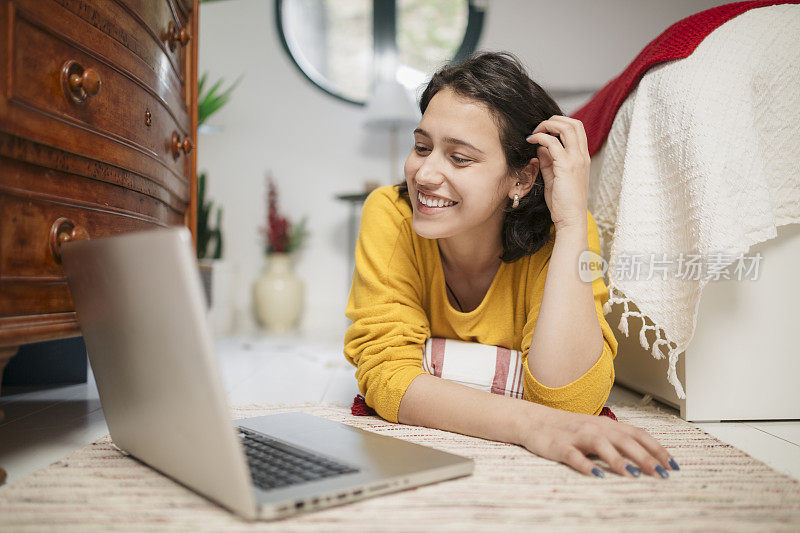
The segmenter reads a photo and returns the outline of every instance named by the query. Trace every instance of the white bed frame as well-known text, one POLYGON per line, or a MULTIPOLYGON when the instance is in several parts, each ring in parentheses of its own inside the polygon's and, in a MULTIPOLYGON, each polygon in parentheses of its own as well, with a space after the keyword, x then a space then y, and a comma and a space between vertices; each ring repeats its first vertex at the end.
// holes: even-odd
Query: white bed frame
POLYGON ((800 309, 800 223, 779 227, 777 238, 752 246, 749 254, 762 253, 758 280, 725 280, 709 282, 702 293, 694 336, 685 353, 680 356, 676 370, 687 396, 681 401, 666 378, 667 359, 657 360, 638 343, 640 319, 629 316, 630 336, 626 338, 617 328, 622 306, 616 304, 606 317, 620 344, 615 362, 616 382, 680 409, 680 416, 688 421, 800 419, 800 309))

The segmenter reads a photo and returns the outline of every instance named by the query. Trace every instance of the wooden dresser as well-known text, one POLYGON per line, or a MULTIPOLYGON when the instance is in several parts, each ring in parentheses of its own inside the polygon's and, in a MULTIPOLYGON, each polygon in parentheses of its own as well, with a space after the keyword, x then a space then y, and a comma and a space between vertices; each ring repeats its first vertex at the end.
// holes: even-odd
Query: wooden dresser
POLYGON ((65 241, 103 236, 170 225, 185 225, 195 231, 196 159, 192 146, 197 130, 197 28, 198 0, 0 0, 0 372, 21 344, 81 335, 60 263, 59 246, 65 241))

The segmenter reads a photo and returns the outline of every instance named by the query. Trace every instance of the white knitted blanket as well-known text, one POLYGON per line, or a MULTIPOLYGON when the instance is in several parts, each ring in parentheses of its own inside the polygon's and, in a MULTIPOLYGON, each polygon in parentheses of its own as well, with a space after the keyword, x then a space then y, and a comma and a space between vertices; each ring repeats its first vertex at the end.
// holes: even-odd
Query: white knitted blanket
POLYGON ((640 343, 658 359, 669 357, 668 379, 681 399, 686 397, 676 372, 677 357, 688 347, 695 330, 698 306, 704 285, 715 279, 754 279, 761 259, 748 253, 751 245, 774 238, 777 226, 800 222, 800 5, 780 5, 750 10, 720 26, 702 41, 690 57, 661 64, 650 69, 620 107, 604 145, 592 158, 589 208, 598 224, 604 257, 608 262, 607 279, 611 295, 604 310, 608 312, 613 304, 624 305, 619 331, 628 336, 628 316, 641 318, 640 343), (690 260, 702 271, 688 269, 690 260), (647 339, 647 331, 654 331, 654 340, 647 339), (632 301, 639 311, 628 309, 632 301))

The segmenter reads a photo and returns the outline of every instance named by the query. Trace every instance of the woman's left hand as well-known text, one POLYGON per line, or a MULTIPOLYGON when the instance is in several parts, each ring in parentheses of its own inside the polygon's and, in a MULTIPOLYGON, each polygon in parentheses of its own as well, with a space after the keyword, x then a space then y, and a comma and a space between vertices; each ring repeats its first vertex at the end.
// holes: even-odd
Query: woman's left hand
POLYGON ((545 201, 550 211, 556 231, 570 226, 587 224, 587 203, 590 159, 585 131, 581 121, 569 117, 554 115, 549 119, 542 121, 527 139, 530 144, 539 144, 537 153, 545 186, 545 201))

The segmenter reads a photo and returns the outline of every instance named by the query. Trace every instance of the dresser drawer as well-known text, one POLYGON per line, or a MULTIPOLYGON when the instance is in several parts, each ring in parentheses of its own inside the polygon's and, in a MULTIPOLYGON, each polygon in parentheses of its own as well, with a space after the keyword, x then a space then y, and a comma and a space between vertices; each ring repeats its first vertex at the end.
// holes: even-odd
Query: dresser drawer
POLYGON ((72 175, 50 171, 47 180, 37 180, 37 167, 24 162, 0 158, 0 212, 3 218, 0 227, 0 281, 50 282, 64 280, 58 256, 58 238, 74 230, 75 236, 91 238, 182 223, 183 216, 156 199, 109 184, 72 175))
MULTIPOLYGON (((124 60, 107 41, 117 43, 140 62, 145 63, 155 74, 167 90, 163 94, 167 107, 174 113, 179 114, 189 107, 190 100, 185 93, 187 48, 191 39, 189 29, 173 11, 169 0, 133 0, 119 1, 51 0, 107 38, 85 39, 82 43, 90 49, 108 58, 112 63, 126 66, 131 65, 131 71, 136 72, 135 64, 124 60)), ((47 12, 53 13, 53 9, 42 11, 39 5, 31 4, 31 0, 14 0, 20 5, 34 13, 37 20, 47 20, 47 12)), ((43 0, 34 0, 42 4, 43 0)))
POLYGON ((69 205, 59 200, 45 197, 36 198, 16 196, 0 193, 0 211, 14 213, 10 220, 5 221, 0 229, 0 276, 3 280, 48 281, 64 280, 58 256, 57 238, 67 238, 60 233, 72 233, 88 238, 105 236, 123 232, 158 227, 154 222, 135 217, 125 216, 95 207, 69 205))
POLYGON ((64 293, 66 285, 61 265, 58 244, 59 239, 76 238, 95 238, 123 232, 156 228, 158 224, 138 218, 125 216, 95 208, 71 205, 47 198, 32 198, 0 193, 0 212, 14 214, 0 226, 0 295, 0 315, 55 312, 72 310, 69 300, 64 293), (50 294, 47 298, 40 298, 35 302, 19 301, 14 296, 21 288, 29 289, 36 288, 41 293, 50 294))
POLYGON ((90 238, 155 227, 183 224, 183 212, 172 208, 161 200, 120 186, 70 173, 42 167, 28 162, 0 156, 0 247, 0 281, 46 282, 63 280, 63 274, 57 258, 57 250, 52 239, 71 224, 76 227, 76 233, 90 238), (62 225, 55 222, 61 219, 67 219, 62 225))
MULTIPOLYGON (((71 151, 103 159, 114 154, 100 148, 100 144, 110 140, 158 163, 148 174, 165 176, 167 171, 175 178, 188 179, 191 170, 187 150, 193 140, 186 143, 188 124, 181 124, 152 91, 96 54, 80 48, 63 35, 35 21, 23 10, 16 9, 12 14, 11 62, 7 105, 0 113, 5 125, 24 131, 33 138, 42 139, 54 136, 71 141, 71 151), (82 80, 82 86, 70 86, 70 77, 82 80)), ((165 183, 176 194, 182 187, 176 183, 165 183)))
POLYGON ((172 70, 178 77, 181 84, 185 84, 185 73, 182 69, 186 56, 186 52, 189 41, 194 37, 191 33, 185 16, 179 16, 183 9, 178 10, 169 0, 118 0, 119 4, 126 7, 130 13, 135 13, 153 40, 163 47, 164 51, 170 62, 172 70), (184 40, 180 41, 183 33, 184 40))
POLYGON ((72 175, 50 171, 47 180, 36 179, 40 171, 34 166, 24 162, 0 158, 0 212, 3 217, 0 226, 0 317, 18 314, 71 311, 72 307, 59 258, 59 239, 94 238, 121 233, 183 224, 183 215, 156 199, 109 184, 72 175), (31 299, 30 295, 36 293, 38 297, 31 299))

